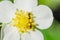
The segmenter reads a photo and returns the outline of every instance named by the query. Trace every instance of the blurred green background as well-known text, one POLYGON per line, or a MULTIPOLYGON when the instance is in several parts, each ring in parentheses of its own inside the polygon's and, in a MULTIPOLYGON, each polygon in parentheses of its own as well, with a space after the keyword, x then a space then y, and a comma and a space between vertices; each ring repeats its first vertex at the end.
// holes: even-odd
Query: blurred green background
MULTIPOLYGON (((40 30, 43 34, 44 35, 44 38, 45 40, 60 40, 60 22, 56 20, 54 16, 54 20, 51 26, 49 29, 46 29, 46 30, 40 30)), ((60 6, 60 0, 37 0, 38 1, 38 5, 42 5, 43 4, 43 5, 46 5, 49 6, 52 10, 54 14, 58 14, 54 12, 58 8, 58 6, 60 6)), ((13 4, 14 0, 10 0, 13 4)), ((1 30, 1 26, 0 26, 0 30, 1 30)), ((2 0, 0 0, 1 2, 2 0)), ((1 25, 1 24, 0 25, 1 25)))

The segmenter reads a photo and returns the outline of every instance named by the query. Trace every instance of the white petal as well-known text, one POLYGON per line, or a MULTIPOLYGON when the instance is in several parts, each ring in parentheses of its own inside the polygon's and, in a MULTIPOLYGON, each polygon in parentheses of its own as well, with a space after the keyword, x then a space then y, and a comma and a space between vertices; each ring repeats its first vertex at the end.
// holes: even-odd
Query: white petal
POLYGON ((19 31, 18 33, 17 29, 9 25, 7 26, 5 26, 4 30, 3 28, 4 35, 3 33, 4 37, 3 35, 3 40, 19 40, 20 38, 19 31))
POLYGON ((43 35, 42 33, 37 30, 33 31, 30 31, 21 35, 21 37, 22 35, 21 40, 44 40, 43 35))
POLYGON ((24 1, 26 0, 14 0, 14 4, 17 9, 22 10, 22 9, 24 5, 24 1))
POLYGON ((31 12, 34 7, 37 6, 37 0, 25 0, 24 9, 26 11, 27 11, 31 12))
POLYGON ((36 7, 33 11, 34 16, 36 17, 35 20, 35 22, 39 25, 37 27, 41 29, 46 29, 50 27, 53 21, 53 15, 51 14, 53 14, 51 10, 48 6, 43 5, 39 5, 41 6, 36 7))
POLYGON ((37 6, 37 0, 14 0, 15 6, 20 10, 31 11, 33 7, 37 6))
POLYGON ((31 40, 30 35, 29 33, 25 33, 21 35, 21 40, 31 40))
POLYGON ((10 21, 11 21, 11 19, 16 9, 15 8, 11 2, 7 1, 4 1, 0 2, 0 21, 4 23, 6 23, 10 21))
POLYGON ((35 31, 30 32, 31 36, 31 40, 44 40, 43 34, 39 31, 37 30, 35 31))

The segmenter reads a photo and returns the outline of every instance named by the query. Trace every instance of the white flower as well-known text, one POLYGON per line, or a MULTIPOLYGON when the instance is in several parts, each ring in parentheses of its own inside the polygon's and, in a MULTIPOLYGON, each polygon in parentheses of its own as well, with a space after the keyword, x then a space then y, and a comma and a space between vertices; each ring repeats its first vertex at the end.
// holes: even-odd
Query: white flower
POLYGON ((21 35, 20 34, 17 29, 18 28, 13 27, 11 24, 7 24, 8 23, 13 20, 11 19, 16 16, 13 15, 15 15, 16 9, 26 11, 24 12, 28 11, 26 12, 33 12, 31 13, 35 16, 34 21, 37 22, 35 23, 39 25, 35 27, 37 27, 37 28, 42 29, 46 29, 50 27, 53 21, 53 17, 52 12, 50 8, 44 5, 41 5, 37 6, 37 0, 14 0, 14 4, 12 4, 12 3, 8 1, 4 1, 0 2, 0 21, 4 23, 2 24, 5 24, 2 28, 2 35, 3 39, 1 40, 21 40, 19 39, 24 40, 44 40, 43 34, 39 31, 40 30, 35 29, 35 31, 31 30, 28 30, 28 32, 26 32, 21 35))

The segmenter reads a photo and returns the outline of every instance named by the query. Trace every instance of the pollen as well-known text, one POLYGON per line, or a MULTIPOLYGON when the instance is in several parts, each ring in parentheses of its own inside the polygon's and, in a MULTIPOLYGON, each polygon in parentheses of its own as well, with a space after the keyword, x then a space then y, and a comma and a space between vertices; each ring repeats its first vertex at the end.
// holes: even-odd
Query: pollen
POLYGON ((35 23, 33 19, 33 16, 31 12, 23 11, 24 10, 19 10, 15 12, 15 16, 16 17, 12 18, 12 22, 13 26, 17 28, 19 32, 20 33, 24 33, 28 31, 29 30, 33 30, 34 26, 32 26, 36 24, 35 23))

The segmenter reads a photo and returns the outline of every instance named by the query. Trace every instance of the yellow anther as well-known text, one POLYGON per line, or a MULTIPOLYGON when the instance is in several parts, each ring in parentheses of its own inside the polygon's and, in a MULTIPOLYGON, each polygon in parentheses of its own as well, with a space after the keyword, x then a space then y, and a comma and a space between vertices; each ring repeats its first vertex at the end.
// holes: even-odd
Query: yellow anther
POLYGON ((28 12, 26 12, 24 13, 27 18, 29 17, 28 14, 28 12))
POLYGON ((30 23, 28 23, 28 26, 30 26, 30 23))
POLYGON ((24 33, 24 32, 27 32, 28 30, 34 30, 32 29, 33 26, 32 25, 34 25, 32 21, 33 21, 33 18, 32 18, 33 17, 32 14, 30 16, 28 15, 29 14, 29 12, 25 12, 21 10, 19 11, 19 10, 15 12, 15 15, 16 17, 12 18, 12 23, 14 27, 16 27, 20 33, 24 33), (28 18, 31 17, 31 19, 28 18), (31 28, 30 28, 31 25, 31 28), (31 23, 30 22, 31 22, 31 23), (32 25, 31 24, 32 24, 32 25))
POLYGON ((31 18, 30 21, 31 22, 32 22, 31 18))

